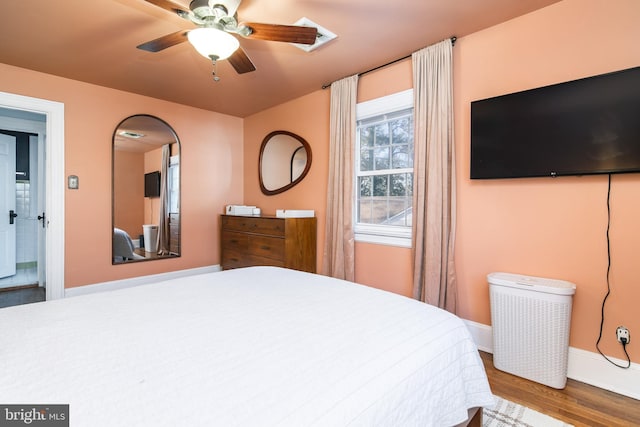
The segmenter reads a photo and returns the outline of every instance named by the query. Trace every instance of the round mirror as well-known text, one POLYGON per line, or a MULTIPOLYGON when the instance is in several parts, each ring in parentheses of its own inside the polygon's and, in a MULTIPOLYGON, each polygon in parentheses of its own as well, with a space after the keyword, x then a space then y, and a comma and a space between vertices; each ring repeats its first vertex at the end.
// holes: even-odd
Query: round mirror
POLYGON ((124 119, 116 128, 113 135, 112 170, 112 263, 117 264, 176 257, 180 256, 180 143, 174 130, 164 121, 156 117, 148 115, 136 115, 124 119))
POLYGON ((274 131, 265 137, 260 148, 259 171, 260 186, 263 193, 267 195, 278 194, 287 190, 300 182, 306 175, 310 169, 312 157, 310 145, 303 138, 293 133, 285 131, 274 131))

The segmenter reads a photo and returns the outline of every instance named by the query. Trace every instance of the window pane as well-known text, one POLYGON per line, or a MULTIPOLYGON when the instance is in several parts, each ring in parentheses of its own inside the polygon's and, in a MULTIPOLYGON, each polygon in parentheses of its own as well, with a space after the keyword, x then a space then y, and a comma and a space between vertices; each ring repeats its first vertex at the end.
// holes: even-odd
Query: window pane
POLYGON ((362 223, 366 223, 368 224, 372 223, 372 212, 373 202, 371 198, 367 198, 359 200, 358 205, 358 217, 357 221, 362 223))
POLYGON ((390 149, 389 145, 384 147, 375 147, 375 170, 385 170, 390 168, 390 149))
POLYGON ((362 148, 360 152, 360 171, 372 171, 373 169, 373 151, 372 149, 362 148))
POLYGON ((359 177, 359 193, 360 197, 372 196, 372 179, 371 175, 366 177, 359 177))
POLYGON ((412 168, 412 157, 409 152, 410 148, 409 145, 393 145, 392 148, 392 169, 408 168, 412 168))
POLYGON ((374 134, 371 127, 362 127, 360 130, 360 143, 361 147, 372 147, 373 145, 374 134))
POLYGON ((410 117, 406 117, 397 119, 390 122, 392 129, 392 144, 405 144, 409 142, 413 138, 412 131, 411 121, 410 117))
POLYGON ((389 220, 386 222, 390 225, 405 225, 405 217, 406 205, 404 197, 391 197, 389 201, 389 220))
POLYGON ((178 193, 179 191, 179 164, 175 164, 169 166, 168 173, 169 177, 168 182, 168 190, 169 212, 174 213, 179 213, 179 203, 178 205, 179 197, 178 193))
POLYGON ((391 187, 390 196, 405 196, 407 193, 406 188, 407 180, 406 178, 407 174, 391 174, 391 187))
POLYGON ((368 223, 373 224, 382 224, 386 221, 387 217, 387 197, 372 197, 371 200, 371 214, 368 223))
POLYGON ((389 145, 389 127, 388 123, 383 123, 375 126, 375 146, 385 145, 389 145))
POLYGON ((373 177, 373 196, 388 196, 388 175, 379 175, 373 177))

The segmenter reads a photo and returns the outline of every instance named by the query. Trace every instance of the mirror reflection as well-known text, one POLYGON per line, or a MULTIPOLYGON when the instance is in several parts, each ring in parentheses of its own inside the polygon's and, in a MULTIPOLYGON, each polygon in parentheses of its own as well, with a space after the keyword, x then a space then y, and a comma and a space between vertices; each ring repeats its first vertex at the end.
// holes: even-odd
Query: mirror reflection
POLYGON ((306 175, 310 169, 312 156, 309 144, 301 137, 293 133, 285 131, 274 131, 265 137, 262 143, 260 151, 259 179, 262 192, 268 195, 278 194, 289 189, 300 182, 306 175))
POLYGON ((174 130, 164 121, 156 117, 148 115, 136 115, 124 119, 116 128, 113 135, 112 170, 112 263, 117 264, 176 257, 180 256, 180 143, 174 130))

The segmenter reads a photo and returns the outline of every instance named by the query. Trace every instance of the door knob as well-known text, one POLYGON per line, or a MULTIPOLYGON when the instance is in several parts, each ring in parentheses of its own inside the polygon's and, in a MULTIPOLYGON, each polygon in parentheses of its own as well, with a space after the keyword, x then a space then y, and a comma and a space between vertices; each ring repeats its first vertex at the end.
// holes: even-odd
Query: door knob
POLYGON ((38 220, 42 220, 42 225, 44 229, 46 225, 45 217, 45 213, 43 212, 41 216, 40 214, 37 218, 38 220))
POLYGON ((14 224, 14 217, 15 219, 18 215, 16 214, 14 210, 10 210, 9 213, 9 224, 14 224))

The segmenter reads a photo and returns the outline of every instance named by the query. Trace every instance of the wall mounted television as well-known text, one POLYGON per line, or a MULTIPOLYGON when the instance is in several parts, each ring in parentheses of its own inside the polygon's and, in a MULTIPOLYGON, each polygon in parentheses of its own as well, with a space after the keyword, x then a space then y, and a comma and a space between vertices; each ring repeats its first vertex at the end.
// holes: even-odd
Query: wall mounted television
POLYGON ((151 198, 160 197, 160 171, 153 171, 155 172, 146 173, 144 176, 144 197, 149 197, 151 198))
POLYGON ((640 67, 620 71, 486 99, 471 102, 471 150, 470 179, 514 178, 640 172, 640 67))

